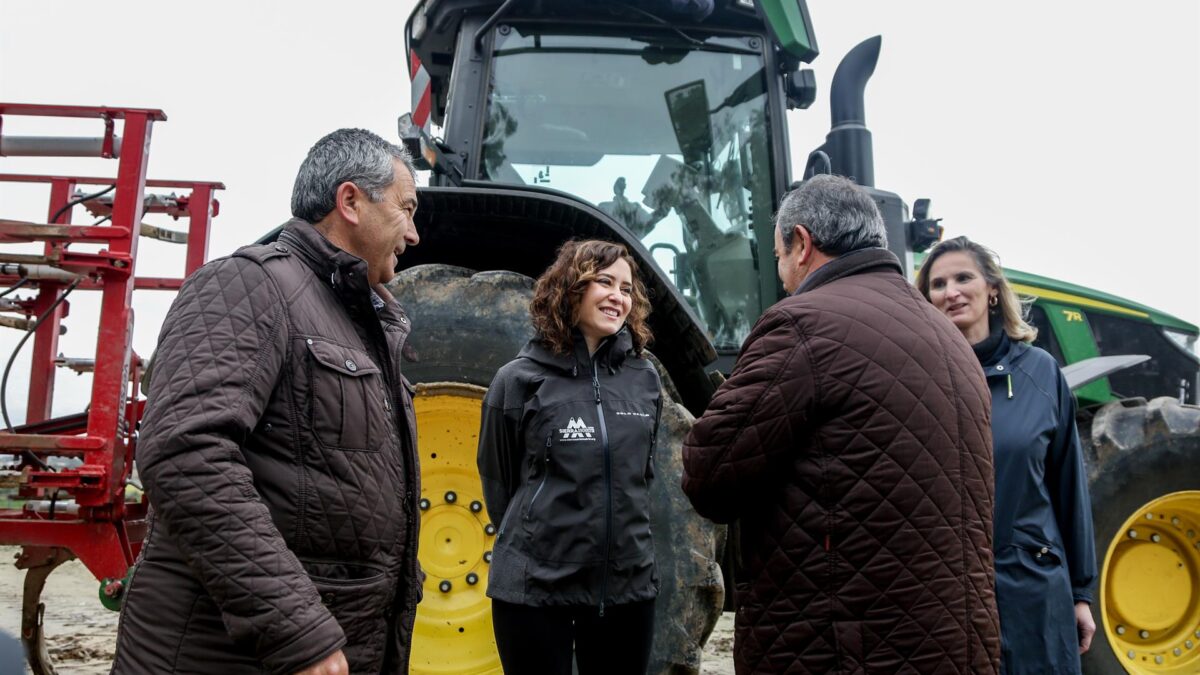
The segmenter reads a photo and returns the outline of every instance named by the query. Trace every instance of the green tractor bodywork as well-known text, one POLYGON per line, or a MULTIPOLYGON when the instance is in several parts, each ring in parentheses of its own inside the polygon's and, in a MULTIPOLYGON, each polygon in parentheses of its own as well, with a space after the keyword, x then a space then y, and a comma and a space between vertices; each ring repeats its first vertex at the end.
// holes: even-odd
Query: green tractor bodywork
MULTIPOLYGON (((578 236, 622 241, 639 260, 654 306, 650 321, 667 390, 681 406, 666 447, 676 448, 693 416, 702 413, 715 389, 715 371, 729 372, 741 344, 759 315, 783 296, 773 264, 773 212, 795 182, 820 172, 852 176, 873 196, 884 218, 891 250, 909 267, 942 233, 923 199, 911 211, 898 195, 874 188, 871 136, 865 125, 863 91, 879 56, 880 38, 866 40, 842 59, 831 86, 831 131, 796 175, 789 164, 787 112, 808 107, 816 97, 815 77, 801 65, 817 57, 817 42, 804 0, 647 0, 627 3, 564 0, 422 0, 405 26, 416 114, 400 117, 400 136, 431 176, 419 193, 417 223, 423 241, 401 257, 401 296, 414 312, 420 362, 406 367, 418 386, 418 407, 461 412, 479 404, 470 386, 486 386, 495 367, 512 356, 528 330, 521 303, 562 242, 578 236)), ((1105 522, 1121 523, 1170 490, 1196 491, 1196 437, 1180 420, 1197 398, 1196 326, 1119 298, 1022 272, 1008 271, 1020 294, 1034 298, 1031 319, 1040 330, 1038 344, 1081 375, 1080 408, 1100 411, 1086 421, 1094 494, 1100 556, 1119 538, 1105 522), (1172 397, 1175 407, 1160 405, 1130 405, 1129 398, 1172 397), (1147 465, 1162 484, 1129 484, 1147 465), (1114 371, 1098 358, 1125 356, 1125 367, 1114 371), (1150 433, 1154 420, 1165 420, 1167 431, 1150 433), (1132 354, 1151 358, 1132 366, 1132 354)), ((414 673, 498 672, 483 585, 494 528, 466 506, 478 481, 470 457, 473 429, 439 428, 431 411, 420 425, 424 488, 422 562, 447 578, 428 580, 415 640, 414 673)), ((720 603, 720 578, 704 580, 707 553, 687 562, 721 534, 690 519, 677 486, 677 463, 657 483, 674 483, 655 516, 656 551, 698 577, 663 578, 708 603, 720 603)), ((663 588, 652 672, 698 673, 699 649, 716 617, 704 618, 698 637, 688 607, 672 604, 680 590, 663 588)), ((1099 645, 1088 659, 1088 672, 1121 672, 1126 646, 1112 631, 1121 620, 1136 625, 1137 607, 1159 608, 1151 587, 1096 614, 1102 635, 1112 635, 1113 650, 1099 645)), ((1111 549, 1112 570, 1131 570, 1149 549, 1111 549)), ((1200 562, 1180 561, 1195 589, 1200 587, 1200 562)), ((1130 659, 1153 664, 1156 653, 1129 646, 1130 659)), ((1194 610, 1189 604, 1171 624, 1182 630, 1194 610)))
POLYGON ((1133 397, 1152 398, 1167 395, 1186 404, 1196 404, 1200 363, 1194 352, 1200 328, 1151 308, 1098 291, 1024 272, 1005 270, 1019 295, 1035 300, 1030 308, 1030 321, 1040 332, 1035 344, 1052 354, 1063 367, 1099 357, 1123 355, 1143 355, 1151 358, 1074 388, 1080 407, 1095 406, 1133 397))

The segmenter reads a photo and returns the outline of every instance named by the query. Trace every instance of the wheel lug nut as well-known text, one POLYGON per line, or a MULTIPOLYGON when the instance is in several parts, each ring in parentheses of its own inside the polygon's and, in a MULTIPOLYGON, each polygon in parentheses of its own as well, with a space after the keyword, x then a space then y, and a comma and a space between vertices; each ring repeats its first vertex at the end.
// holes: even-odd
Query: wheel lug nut
POLYGON ((1187 533, 1188 538, 1194 538, 1195 536, 1195 531, 1193 530, 1188 530, 1187 533))
POLYGON ((472 572, 466 576, 466 580, 469 585, 474 585, 478 583, 478 575, 472 572))
POLYGON ((1145 630, 1141 630, 1138 635, 1143 639, 1147 639, 1151 636, 1150 635, 1149 631, 1145 630))
POLYGON ((475 500, 470 503, 469 507, 471 512, 477 513, 481 511, 483 507, 482 502, 475 500))
POLYGON ((455 503, 457 500, 457 494, 453 491, 447 491, 444 496, 444 500, 448 503, 455 503))
POLYGON ((1139 536, 1136 530, 1132 529, 1130 529, 1127 533, 1130 538, 1135 539, 1139 536))
POLYGON ((1162 664, 1164 660, 1162 656, 1155 656, 1155 663, 1158 664, 1162 664))
POLYGON ((1116 628, 1116 632, 1118 635, 1122 635, 1126 633, 1126 629, 1123 625, 1118 625, 1116 628))
POLYGON ((1135 653, 1133 650, 1129 650, 1127 653, 1128 658, 1133 659, 1136 657, 1135 653))
POLYGON ((1156 543, 1160 542, 1161 538, 1160 535, 1156 534, 1152 534, 1150 538, 1152 542, 1156 543))
POLYGON ((1180 519, 1177 517, 1172 517, 1171 521, 1173 525, 1178 526, 1180 525, 1180 519))
POLYGON ((442 580, 439 584, 439 590, 443 593, 449 593, 452 587, 452 583, 448 580, 442 580))
POLYGON ((1152 513, 1147 513, 1145 517, 1148 520, 1153 520, 1154 516, 1152 513))
POLYGON ((1177 657, 1181 655, 1182 654, 1182 650, 1178 647, 1173 649, 1173 655, 1177 657))
POLYGON ((1191 640, 1187 640, 1186 642, 1185 640, 1185 647, 1189 650, 1193 648, 1194 644, 1191 640))
POLYGON ((484 562, 489 564, 492 560, 492 553, 491 551, 488 551, 484 552, 483 557, 484 562))
POLYGON ((485 525, 484 531, 487 535, 491 536, 496 533, 496 528, 494 524, 489 523, 485 525))
POLYGON ((419 506, 420 510, 427 510, 431 507, 431 502, 426 498, 422 498, 419 502, 419 506))

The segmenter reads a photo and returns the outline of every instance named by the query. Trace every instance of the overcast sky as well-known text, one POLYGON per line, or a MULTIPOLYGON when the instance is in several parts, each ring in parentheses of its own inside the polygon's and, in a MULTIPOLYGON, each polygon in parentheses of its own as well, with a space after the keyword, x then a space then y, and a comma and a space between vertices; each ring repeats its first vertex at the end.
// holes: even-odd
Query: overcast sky
MULTIPOLYGON (((883 34, 883 56, 867 91, 867 122, 874 135, 877 187, 897 192, 908 202, 928 196, 949 237, 965 234, 997 250, 1006 266, 1105 290, 1200 324, 1200 6, 1192 0, 1146 2, 1088 1, 977 3, 954 0, 809 0, 822 54, 813 65, 821 88, 817 105, 789 115, 794 171, 828 131, 828 83, 841 56, 863 38, 883 34)), ((285 220, 295 171, 311 143, 334 128, 357 125, 395 139, 395 118, 411 107, 402 29, 413 2, 240 2, 213 0, 203 3, 0 0, 0 97, 2 101, 155 107, 165 110, 170 120, 155 126, 149 174, 162 178, 224 180, 210 254, 224 255, 285 220)), ((114 175, 117 163, 106 160, 0 158, 0 172, 114 175)), ((0 187, 0 217, 45 220, 47 189, 0 187)), ((135 349, 149 355, 169 294, 138 293, 135 349)), ((62 343, 69 356, 90 356, 92 301, 77 297, 67 326, 79 328, 62 343)), ((4 133, 99 135, 99 122, 47 124, 7 117, 4 133)), ((142 274, 167 274, 182 266, 182 249, 143 243, 142 274)), ((63 373, 55 414, 73 412, 86 397, 86 379, 63 373)), ((26 382, 19 364, 9 385, 9 409, 23 410, 26 382)), ((0 357, 6 359, 17 334, 0 332, 0 357)))

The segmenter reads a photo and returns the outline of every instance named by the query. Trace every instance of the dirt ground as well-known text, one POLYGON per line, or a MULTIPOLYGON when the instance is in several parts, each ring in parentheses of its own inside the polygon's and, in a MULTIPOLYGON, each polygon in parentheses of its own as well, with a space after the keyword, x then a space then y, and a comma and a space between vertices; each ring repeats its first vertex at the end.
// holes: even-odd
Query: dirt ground
MULTIPOLYGON (((42 598, 45 605, 44 622, 48 651, 59 672, 65 675, 97 675, 109 672, 113 656, 118 614, 104 608, 98 600, 99 584, 79 561, 72 561, 62 565, 49 576, 42 598)), ((11 636, 19 635, 20 628, 22 593, 24 573, 12 564, 19 549, 15 547, 0 547, 0 630, 11 636)))
MULTIPOLYGON (((108 672, 112 661, 118 614, 103 608, 98 599, 98 583, 80 562, 72 561, 61 566, 49 576, 42 599, 46 607, 44 616, 48 650, 59 672, 65 675, 100 675, 108 672)), ((15 637, 19 632, 24 572, 16 569, 12 563, 18 551, 17 547, 0 547, 0 630, 15 637)), ((732 675, 732 613, 726 613, 721 619, 705 647, 701 675, 732 675)))

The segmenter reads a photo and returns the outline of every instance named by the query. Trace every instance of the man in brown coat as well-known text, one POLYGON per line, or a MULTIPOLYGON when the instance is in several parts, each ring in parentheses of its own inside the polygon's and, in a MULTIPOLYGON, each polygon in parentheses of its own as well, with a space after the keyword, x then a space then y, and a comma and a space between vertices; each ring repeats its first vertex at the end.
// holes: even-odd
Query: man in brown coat
POLYGON ((405 672, 421 578, 416 556, 419 492, 415 426, 411 394, 400 372, 400 354, 412 325, 384 287, 405 247, 419 242, 412 218, 417 204, 412 162, 405 151, 369 132, 344 128, 323 138, 309 151, 295 182, 290 220, 275 243, 248 247, 204 266, 186 281, 162 327, 136 461, 153 509, 150 530, 127 596, 120 624, 114 673, 324 674, 405 672))
POLYGON ((870 197, 848 179, 819 175, 785 197, 776 221, 775 244, 779 275, 789 295, 766 312, 748 336, 732 374, 719 389, 685 442, 683 488, 700 514, 719 522, 739 521, 735 626, 735 661, 737 673, 987 673, 998 671, 999 633, 991 549, 993 482, 988 390, 974 354, 956 329, 906 282, 897 258, 887 250, 882 218, 870 197))

